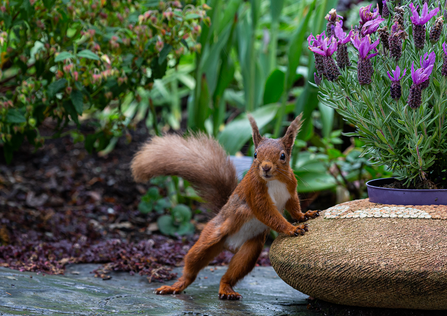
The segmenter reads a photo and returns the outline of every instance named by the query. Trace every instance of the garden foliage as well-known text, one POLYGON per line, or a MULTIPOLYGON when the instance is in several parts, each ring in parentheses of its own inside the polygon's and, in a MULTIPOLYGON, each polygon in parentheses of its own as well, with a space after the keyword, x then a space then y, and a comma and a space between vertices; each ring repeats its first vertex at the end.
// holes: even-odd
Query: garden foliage
POLYGON ((170 65, 174 65, 185 52, 201 50, 195 41, 201 30, 200 22, 211 23, 205 12, 206 5, 196 6, 175 1, 128 1, 84 0, 80 1, 58 0, 17 0, 1 2, 0 14, 0 141, 7 161, 11 161, 13 151, 18 149, 25 137, 38 148, 44 141, 37 128, 49 117, 57 122, 57 131, 61 131, 70 122, 74 122, 79 128, 81 119, 102 112, 102 124, 94 123, 94 132, 85 135, 78 130, 70 132, 76 141, 84 141, 88 151, 105 149, 112 137, 123 135, 131 123, 132 117, 125 117, 121 108, 124 98, 141 101, 144 90, 151 90, 155 80, 163 77, 170 65))

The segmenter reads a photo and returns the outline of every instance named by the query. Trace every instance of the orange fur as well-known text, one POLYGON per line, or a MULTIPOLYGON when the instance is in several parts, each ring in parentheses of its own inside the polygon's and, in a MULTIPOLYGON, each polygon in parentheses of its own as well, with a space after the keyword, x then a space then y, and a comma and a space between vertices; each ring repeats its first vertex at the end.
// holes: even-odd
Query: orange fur
POLYGON ((240 299, 241 295, 233 290, 233 286, 253 269, 264 244, 266 236, 270 228, 278 232, 291 236, 303 235, 307 229, 307 225, 293 226, 280 214, 285 207, 294 219, 300 222, 318 216, 318 212, 307 211, 304 215, 301 211, 299 199, 296 191, 297 181, 289 164, 294 140, 301 125, 301 114, 292 122, 283 138, 279 139, 262 138, 253 117, 249 116, 253 132, 253 139, 256 150, 256 156, 250 169, 242 181, 237 186, 235 168, 220 145, 214 140, 202 134, 184 139, 178 136, 155 137, 137 153, 132 163, 132 171, 136 180, 141 181, 159 175, 179 175, 189 181, 203 198, 210 203, 211 207, 219 212, 205 227, 196 243, 185 256, 185 264, 182 277, 171 286, 163 286, 157 289, 157 294, 178 294, 194 281, 198 273, 218 254, 225 249, 235 253, 224 276, 222 277, 219 290, 219 299, 240 299))

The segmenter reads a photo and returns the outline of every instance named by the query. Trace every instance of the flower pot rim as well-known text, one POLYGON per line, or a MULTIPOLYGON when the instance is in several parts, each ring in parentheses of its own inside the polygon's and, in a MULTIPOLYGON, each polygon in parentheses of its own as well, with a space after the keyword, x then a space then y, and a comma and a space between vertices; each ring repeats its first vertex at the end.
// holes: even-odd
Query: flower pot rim
POLYGON ((391 183, 397 179, 394 178, 381 178, 379 179, 371 180, 366 183, 370 202, 383 204, 404 205, 447 205, 447 189, 404 189, 388 188, 377 186, 379 184, 386 184, 391 183))
POLYGON ((396 178, 392 177, 389 178, 380 178, 367 181, 366 184, 367 187, 382 190, 393 191, 397 191, 424 192, 446 192, 447 194, 447 189, 408 189, 388 188, 380 186, 377 186, 378 181, 382 184, 392 183, 394 181, 400 181, 396 178))

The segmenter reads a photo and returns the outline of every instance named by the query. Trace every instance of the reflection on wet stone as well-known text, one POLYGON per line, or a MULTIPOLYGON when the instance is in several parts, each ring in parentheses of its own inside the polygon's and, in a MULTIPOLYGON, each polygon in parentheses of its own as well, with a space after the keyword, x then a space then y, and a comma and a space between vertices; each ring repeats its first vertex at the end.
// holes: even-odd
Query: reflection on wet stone
MULTIPOLYGON (((132 276, 127 273, 111 273, 113 279, 106 281, 96 277, 90 272, 99 266, 95 264, 68 265, 65 276, 45 275, 0 268, 0 315, 7 314, 51 314, 86 315, 130 314, 154 315, 267 315, 318 315, 318 313, 307 310, 308 296, 296 291, 281 280, 276 274, 271 267, 258 267, 236 286, 237 290, 244 296, 242 301, 224 301, 218 300, 217 296, 220 279, 226 270, 226 267, 207 267, 199 275, 197 281, 182 294, 178 295, 156 296, 153 292, 161 283, 148 283, 146 277, 136 275, 132 276)), ((181 274, 181 268, 175 268, 174 272, 181 274)))

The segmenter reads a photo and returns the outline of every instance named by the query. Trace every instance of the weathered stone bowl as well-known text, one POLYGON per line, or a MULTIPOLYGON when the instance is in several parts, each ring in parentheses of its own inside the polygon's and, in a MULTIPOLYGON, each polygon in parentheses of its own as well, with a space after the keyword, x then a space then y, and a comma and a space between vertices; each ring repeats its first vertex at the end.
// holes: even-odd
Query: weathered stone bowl
POLYGON ((434 310, 447 310, 447 206, 440 205, 418 206, 410 206, 390 205, 371 203, 367 199, 343 203, 326 210, 319 218, 308 222, 309 231, 303 236, 293 238, 281 235, 274 241, 270 250, 270 259, 273 267, 282 279, 296 289, 315 298, 334 303, 353 306, 434 310))

